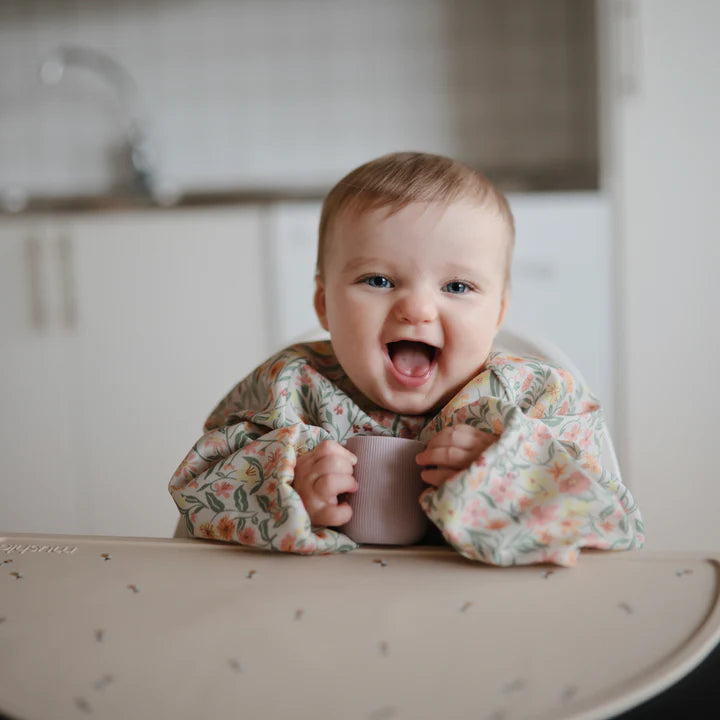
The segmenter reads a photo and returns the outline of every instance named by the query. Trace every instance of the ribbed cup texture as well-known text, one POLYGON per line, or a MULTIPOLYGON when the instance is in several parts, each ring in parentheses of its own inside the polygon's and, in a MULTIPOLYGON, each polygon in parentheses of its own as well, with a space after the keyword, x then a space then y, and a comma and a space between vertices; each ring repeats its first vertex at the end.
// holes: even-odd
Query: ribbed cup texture
POLYGON ((427 486, 423 483, 420 473, 422 468, 415 463, 415 456, 425 448, 424 444, 415 440, 382 436, 356 436, 348 440, 345 446, 359 458, 354 472, 358 485, 358 491, 348 494, 348 501, 353 510, 353 515, 350 521, 339 529, 357 543, 404 545, 417 543, 423 538, 429 522, 418 502, 419 495, 427 486))

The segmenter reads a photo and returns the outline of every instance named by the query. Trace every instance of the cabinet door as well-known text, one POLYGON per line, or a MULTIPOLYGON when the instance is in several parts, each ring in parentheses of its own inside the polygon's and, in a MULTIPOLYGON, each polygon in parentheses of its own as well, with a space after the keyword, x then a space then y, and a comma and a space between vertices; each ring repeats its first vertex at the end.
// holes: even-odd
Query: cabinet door
POLYGON ((68 321, 66 235, 52 232, 46 218, 3 219, 0 224, 0 449, 0 531, 57 532, 75 532, 83 507, 83 497, 79 487, 76 460, 76 396, 72 357, 74 339, 68 321))
POLYGON ((169 478, 200 434, 204 420, 219 399, 268 354, 259 209, 201 211, 147 212, 77 217, 72 225, 77 302, 75 369, 82 387, 78 400, 82 442, 81 477, 90 511, 81 521, 82 532, 170 537, 178 514, 166 489, 169 478))

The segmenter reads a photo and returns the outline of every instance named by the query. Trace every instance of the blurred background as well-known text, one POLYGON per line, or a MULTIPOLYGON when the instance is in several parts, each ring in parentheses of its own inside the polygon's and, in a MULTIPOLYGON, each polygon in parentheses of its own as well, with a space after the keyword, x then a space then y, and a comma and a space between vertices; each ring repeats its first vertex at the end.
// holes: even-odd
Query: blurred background
POLYGON ((625 478, 643 509, 651 549, 718 549, 720 493, 714 449, 720 435, 720 333, 718 284, 720 208, 713 183, 720 161, 720 52, 715 37, 720 7, 714 0, 371 0, 361 3, 344 0, 1 0, 0 7, 0 524, 4 531, 170 536, 177 516, 165 485, 199 434, 205 417, 224 393, 271 352, 315 325, 311 302, 316 227, 323 194, 351 168, 385 152, 412 149, 451 155, 484 171, 509 195, 518 230, 510 324, 553 340, 576 362, 604 405, 625 478))

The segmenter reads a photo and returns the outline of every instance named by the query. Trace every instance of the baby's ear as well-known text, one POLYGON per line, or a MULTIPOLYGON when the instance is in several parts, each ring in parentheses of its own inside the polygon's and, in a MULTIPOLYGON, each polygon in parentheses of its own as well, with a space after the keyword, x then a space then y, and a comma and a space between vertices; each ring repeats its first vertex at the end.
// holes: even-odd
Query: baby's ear
POLYGON ((316 275, 315 282, 314 306, 319 323, 324 330, 329 330, 327 319, 326 296, 324 285, 322 280, 319 275, 316 275))

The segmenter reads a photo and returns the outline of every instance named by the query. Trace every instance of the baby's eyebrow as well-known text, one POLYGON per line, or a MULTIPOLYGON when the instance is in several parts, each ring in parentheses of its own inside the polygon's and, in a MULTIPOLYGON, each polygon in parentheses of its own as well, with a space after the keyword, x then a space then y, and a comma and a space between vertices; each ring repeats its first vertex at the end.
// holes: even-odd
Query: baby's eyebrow
POLYGON ((349 260, 342 268, 342 272, 350 272, 355 271, 361 268, 370 266, 381 265, 384 261, 379 258, 373 257, 356 257, 349 260))

